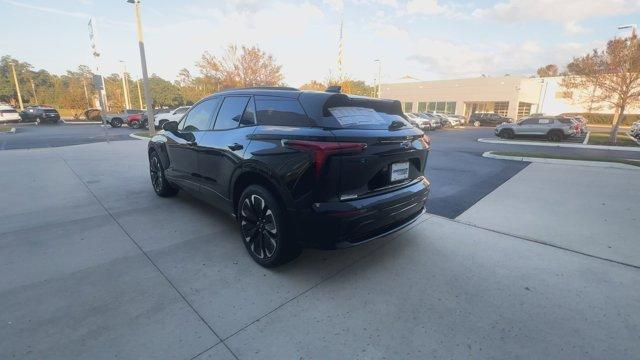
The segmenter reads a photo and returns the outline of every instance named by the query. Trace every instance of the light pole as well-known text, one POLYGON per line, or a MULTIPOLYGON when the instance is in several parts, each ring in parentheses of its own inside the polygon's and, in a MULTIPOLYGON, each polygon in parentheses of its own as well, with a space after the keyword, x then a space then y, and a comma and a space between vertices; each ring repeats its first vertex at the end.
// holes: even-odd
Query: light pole
POLYGON ((118 61, 122 64, 122 83, 124 96, 125 106, 126 109, 131 109, 131 106, 129 98, 129 92, 126 80, 126 66, 123 60, 118 61))
POLYGON ((378 63, 378 76, 377 81, 378 79, 377 90, 377 98, 381 98, 381 93, 380 95, 381 87, 381 61, 380 59, 376 59, 373 61, 378 63))
POLYGON ((140 108, 141 109, 145 108, 144 107, 142 99, 141 91, 140 86, 140 80, 139 78, 136 82, 137 87, 138 97, 140 108))
POLYGON ((637 35, 637 24, 630 24, 626 25, 623 25, 618 27, 619 30, 631 28, 632 30, 632 37, 636 37, 637 35))
POLYGON ((10 64, 12 69, 14 82, 15 84, 17 95, 20 108, 21 111, 24 110, 21 94, 15 68, 15 65, 13 61, 10 61, 10 64))
POLYGON ((145 101, 147 109, 148 123, 149 133, 151 137, 155 136, 154 115, 148 77, 144 44, 140 14, 140 0, 127 0, 127 2, 135 5, 135 12, 137 36, 139 47, 142 72, 145 101))

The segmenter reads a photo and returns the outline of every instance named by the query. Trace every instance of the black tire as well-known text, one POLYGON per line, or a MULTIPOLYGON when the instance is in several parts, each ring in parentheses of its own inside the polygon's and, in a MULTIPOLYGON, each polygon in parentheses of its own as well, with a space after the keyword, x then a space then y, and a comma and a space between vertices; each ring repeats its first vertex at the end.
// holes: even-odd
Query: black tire
POLYGON ((123 123, 122 119, 118 118, 113 118, 115 119, 111 119, 110 123, 111 127, 116 128, 122 127, 123 123))
POLYGON ((36 117, 35 121, 36 125, 40 125, 42 123, 42 119, 40 117, 36 117))
POLYGON ((134 129, 138 129, 140 128, 140 124, 139 122, 134 120, 135 121, 130 121, 128 125, 129 125, 129 127, 134 129))
POLYGON ((242 241, 250 255, 256 263, 267 268, 279 266, 296 258, 301 252, 301 247, 290 238, 290 232, 281 205, 267 189, 257 185, 251 185, 244 190, 237 205, 237 215, 242 241))
POLYGON ((158 154, 154 151, 152 151, 149 156, 150 174, 152 186, 157 195, 163 197, 169 197, 173 196, 177 194, 179 190, 177 187, 172 186, 166 178, 165 175, 163 166, 158 154))
POLYGON ((504 139, 512 139, 515 137, 515 133, 510 129, 504 129, 500 131, 499 136, 504 139))
POLYGON ((476 127, 480 127, 481 125, 480 121, 476 121, 478 120, 474 121, 473 126, 476 127))
POLYGON ((563 137, 563 133, 559 131, 555 130, 553 130, 549 132, 547 136, 547 139, 552 142, 558 142, 562 141, 563 137))

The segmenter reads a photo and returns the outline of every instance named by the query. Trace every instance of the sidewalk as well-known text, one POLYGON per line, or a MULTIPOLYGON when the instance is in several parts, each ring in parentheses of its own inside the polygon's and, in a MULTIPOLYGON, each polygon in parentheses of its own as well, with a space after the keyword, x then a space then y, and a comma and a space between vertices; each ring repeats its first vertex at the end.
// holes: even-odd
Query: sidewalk
POLYGON ((404 231, 362 246, 338 251, 305 251, 298 260, 272 271, 260 267, 251 260, 240 241, 233 219, 183 194, 171 199, 158 198, 150 188, 144 141, 124 141, 47 149, 0 151, 0 167, 12 169, 5 177, 0 214, 0 318, 0 358, 42 359, 169 358, 173 359, 406 358, 533 358, 630 359, 640 353, 637 335, 640 331, 640 269, 429 215, 404 231))

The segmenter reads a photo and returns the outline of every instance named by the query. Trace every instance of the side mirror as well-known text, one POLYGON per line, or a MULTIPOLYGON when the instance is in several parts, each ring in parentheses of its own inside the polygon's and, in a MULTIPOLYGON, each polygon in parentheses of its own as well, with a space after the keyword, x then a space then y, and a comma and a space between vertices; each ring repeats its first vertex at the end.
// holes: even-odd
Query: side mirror
POLYGON ((177 132, 178 132, 178 122, 174 121, 168 121, 163 124, 163 130, 174 133, 177 132))

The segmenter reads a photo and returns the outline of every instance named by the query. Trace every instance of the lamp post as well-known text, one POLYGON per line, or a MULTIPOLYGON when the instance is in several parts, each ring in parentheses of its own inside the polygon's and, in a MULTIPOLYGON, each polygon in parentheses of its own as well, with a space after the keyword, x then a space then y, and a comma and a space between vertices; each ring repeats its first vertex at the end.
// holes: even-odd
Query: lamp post
POLYGON ((155 136, 155 127, 154 114, 151 95, 149 85, 148 73, 147 70, 146 59, 142 29, 141 18, 140 0, 127 0, 127 2, 135 5, 135 12, 137 37, 140 53, 141 66, 142 70, 144 94, 147 111, 149 133, 151 137, 155 136))
POLYGON ((618 27, 619 30, 631 28, 632 30, 632 37, 636 37, 637 35, 637 24, 630 24, 626 25, 623 25, 618 27))
POLYGON ((126 66, 123 60, 118 61, 122 64, 122 72, 121 70, 122 76, 122 84, 124 96, 125 106, 126 109, 130 109, 132 108, 129 97, 129 92, 128 85, 126 79, 126 66))
POLYGON ((381 61, 380 59, 376 59, 373 61, 378 63, 378 74, 377 81, 378 79, 377 90, 377 98, 381 98, 381 93, 380 95, 381 87, 381 61))

